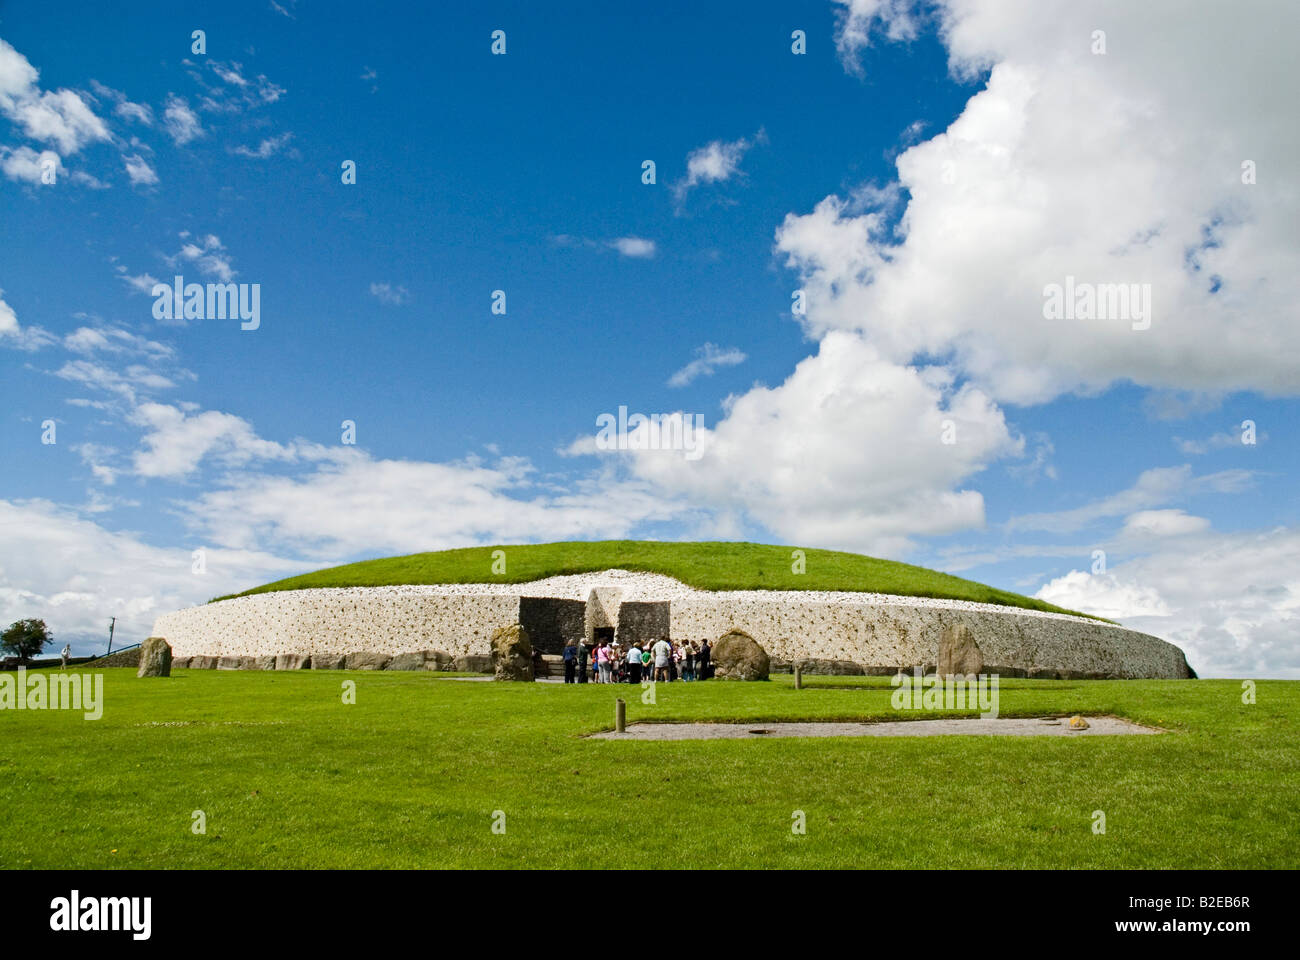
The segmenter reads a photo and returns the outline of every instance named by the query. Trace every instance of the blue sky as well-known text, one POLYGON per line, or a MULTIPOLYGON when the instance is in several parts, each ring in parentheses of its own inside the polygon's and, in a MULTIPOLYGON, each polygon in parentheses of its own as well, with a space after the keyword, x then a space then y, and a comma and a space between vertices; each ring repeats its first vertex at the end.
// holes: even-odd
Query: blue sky
POLYGON ((932 566, 1111 617, 1182 644, 1199 670, 1226 675, 1298 675, 1300 660, 1292 634, 1300 574, 1296 500, 1295 161, 1283 94, 1296 78, 1272 7, 1244 26, 1173 16, 1174 7, 884 2, 610 5, 381 5, 350 13, 288 1, 86 10, 74 21, 38 3, 7 3, 0 19, 0 384, 5 544, 0 559, 0 617, 45 616, 58 637, 87 652, 103 645, 101 622, 116 614, 134 641, 166 610, 329 562, 478 543, 627 536, 744 539, 858 550, 932 566), (1151 329, 1114 317, 1064 323, 1043 316, 1043 286, 1065 279, 1150 285, 1151 329), (597 416, 619 410, 703 415, 703 452, 593 450, 597 416), (260 327, 214 319, 155 320, 152 282, 188 281, 259 284, 260 327), (1194 50, 1209 27, 1241 34, 1212 85, 1170 52, 1171 36, 1194 50), (356 422, 356 445, 341 444, 342 421, 356 422), (506 55, 490 52, 496 29, 506 31, 506 55), (792 291, 805 291, 807 313, 792 313, 792 291), (792 31, 805 31, 806 54, 792 53, 792 31))

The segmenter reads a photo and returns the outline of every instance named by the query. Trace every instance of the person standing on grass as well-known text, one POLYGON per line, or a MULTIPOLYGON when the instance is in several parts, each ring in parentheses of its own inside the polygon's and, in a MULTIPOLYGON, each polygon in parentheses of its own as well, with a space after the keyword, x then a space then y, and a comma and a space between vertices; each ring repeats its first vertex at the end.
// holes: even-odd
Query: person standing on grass
POLYGON ((585 641, 580 641, 578 645, 578 684, 584 684, 588 683, 588 672, 589 652, 585 641))
POLYGON ((652 669, 652 662, 653 660, 649 643, 641 653, 642 673, 643 678, 649 680, 653 678, 652 669))
POLYGON ((656 681, 669 682, 669 669, 672 657, 672 646, 666 639, 661 637, 652 647, 654 666, 654 676, 656 681))
POLYGON ((70 644, 66 644, 62 649, 61 654, 61 666, 64 670, 68 666, 68 662, 70 655, 70 644))
POLYGON ((627 653, 626 664, 627 662, 627 683, 639 684, 641 680, 641 671, 642 663, 641 659, 642 653, 634 641, 627 653))
POLYGON ((570 640, 563 649, 562 653, 564 668, 564 684, 572 684, 576 682, 576 671, 578 655, 577 645, 574 641, 570 640))
POLYGON ((596 651, 598 674, 597 683, 606 683, 610 682, 609 650, 603 640, 598 643, 596 651))
POLYGON ((708 640, 706 637, 701 643, 696 659, 697 680, 709 680, 710 672, 711 647, 708 640))
POLYGON ((694 674, 695 668, 695 650, 693 641, 687 641, 682 644, 682 649, 683 681, 692 681, 696 678, 694 674))

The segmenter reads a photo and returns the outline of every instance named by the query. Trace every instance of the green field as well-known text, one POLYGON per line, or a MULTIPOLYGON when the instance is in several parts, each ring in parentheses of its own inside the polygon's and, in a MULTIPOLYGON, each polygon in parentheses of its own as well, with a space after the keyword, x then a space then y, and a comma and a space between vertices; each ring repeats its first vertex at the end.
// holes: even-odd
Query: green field
POLYGON ((109 669, 102 720, 67 711, 0 711, 0 868, 556 867, 1079 867, 1299 867, 1300 683, 1261 680, 1255 705, 1242 705, 1240 681, 1003 681, 1000 712, 1004 715, 1116 714, 1170 731, 1164 735, 1090 738, 1014 737, 844 738, 648 743, 585 740, 581 735, 611 727, 615 695, 627 697, 629 720, 896 719, 886 678, 812 678, 797 692, 787 676, 756 683, 660 684, 655 705, 641 704, 639 688, 462 682, 427 673, 178 671, 169 679, 137 679, 130 669, 109 669), (356 681, 356 705, 342 704, 342 683, 356 681), (206 835, 190 832, 195 810, 207 815, 206 835), (807 835, 790 831, 795 810, 806 814, 807 835), (1096 809, 1107 816, 1105 836, 1091 830, 1096 809), (490 830, 497 810, 505 811, 505 834, 490 830))
POLYGON ((334 567, 273 582, 238 595, 305 588, 496 582, 521 583, 551 576, 595 572, 613 568, 665 574, 701 590, 830 590, 876 592, 908 596, 965 600, 1062 613, 1076 613, 1041 601, 922 567, 845 552, 734 542, 599 541, 476 547, 371 560, 334 567), (505 574, 493 574, 493 551, 505 551, 505 574), (806 568, 801 574, 793 571, 792 551, 802 549, 806 568))

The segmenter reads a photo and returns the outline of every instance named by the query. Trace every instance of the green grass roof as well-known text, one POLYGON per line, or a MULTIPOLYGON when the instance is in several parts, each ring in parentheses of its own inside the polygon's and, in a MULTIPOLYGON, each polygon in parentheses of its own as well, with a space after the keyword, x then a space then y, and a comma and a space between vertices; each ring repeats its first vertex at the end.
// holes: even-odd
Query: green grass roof
POLYGON ((370 560, 319 570, 256 587, 236 596, 295 589, 416 584, 521 583, 553 576, 596 572, 613 568, 662 574, 702 590, 805 590, 873 592, 908 596, 961 600, 1080 615, 1042 601, 922 567, 845 552, 737 542, 596 541, 474 547, 370 560), (493 574, 495 551, 504 551, 505 574, 493 574), (802 549, 805 572, 795 574, 793 552, 802 549))

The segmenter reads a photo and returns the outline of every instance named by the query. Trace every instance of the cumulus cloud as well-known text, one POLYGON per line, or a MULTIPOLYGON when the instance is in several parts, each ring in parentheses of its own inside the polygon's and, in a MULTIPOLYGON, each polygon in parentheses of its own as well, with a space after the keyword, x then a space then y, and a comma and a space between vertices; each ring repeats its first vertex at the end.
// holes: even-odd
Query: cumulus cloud
POLYGON ((259 552, 209 548, 205 550, 205 574, 192 573, 191 546, 162 548, 148 544, 136 533, 109 530, 71 509, 42 500, 0 500, 0 559, 0 592, 0 619, 6 623, 29 616, 46 619, 58 646, 71 641, 74 655, 86 655, 106 650, 109 617, 118 617, 115 634, 119 646, 148 637, 156 616, 303 570, 303 562, 259 552))
POLYGON ((701 376, 711 376, 717 368, 737 365, 746 361, 746 355, 737 348, 721 348, 711 343, 705 343, 695 351, 696 355, 694 359, 673 374, 668 381, 668 385, 674 387, 686 386, 701 376))
POLYGON ((70 90, 44 91, 38 85, 39 73, 22 54, 4 40, 0 39, 0 112, 22 129, 26 136, 34 140, 51 143, 64 156, 75 153, 88 143, 110 139, 109 130, 78 93, 70 90))
POLYGON ((839 332, 823 338, 817 354, 800 362, 789 378, 777 388, 758 387, 728 401, 724 419, 702 432, 696 459, 663 450, 622 451, 605 455, 624 458, 632 475, 651 482, 657 490, 718 511, 748 517, 784 540, 894 555, 910 550, 913 536, 942 534, 983 525, 984 509, 982 494, 962 485, 994 459, 1023 453, 1023 439, 1012 436, 1002 414, 978 388, 956 384, 950 371, 940 367, 917 369, 890 363, 860 336, 839 332))
MULTIPOLYGON (((1189 18, 1169 3, 972 2, 944 0, 936 5, 953 72, 970 77, 988 69, 987 81, 949 128, 901 153, 895 165, 906 205, 897 218, 887 209, 830 196, 811 212, 786 218, 776 248, 800 274, 808 298, 807 330, 816 337, 832 329, 856 331, 897 363, 925 355, 946 356, 999 402, 1038 403, 1072 391, 1095 392, 1122 380, 1157 389, 1203 392, 1248 389, 1293 396, 1300 388, 1300 326, 1286 321, 1300 293, 1300 274, 1292 269, 1299 247, 1300 196, 1275 175, 1243 184, 1243 162, 1280 173, 1300 149, 1300 129, 1277 120, 1290 112, 1291 38, 1300 28, 1300 9, 1253 1, 1237 12, 1189 18), (1150 328, 1136 331, 1130 319, 1052 320, 1044 318, 1044 290, 1069 278, 1083 284, 1150 284, 1150 328), (1090 34, 1103 22, 1112 40, 1108 55, 1092 55, 1090 34), (1198 65, 1215 61, 1222 69, 1209 74, 1198 65)), ((893 17, 905 4, 853 3, 860 16, 893 17)))
POLYGON ((134 454, 133 471, 143 477, 182 479, 194 473, 204 459, 211 458, 223 466, 240 466, 255 460, 292 461, 300 452, 293 447, 262 439, 247 421, 231 414, 212 410, 190 414, 175 406, 159 403, 141 403, 132 413, 130 422, 145 428, 140 450, 134 454))
POLYGON ((1133 629, 1151 633, 1182 647, 1200 676, 1300 678, 1300 646, 1294 641, 1300 624, 1300 532, 1281 528, 1270 531, 1195 535, 1116 566, 1103 575, 1075 570, 1046 584, 1034 596, 1052 603, 1114 619, 1133 629))
POLYGON ((56 179, 66 172, 59 155, 53 150, 36 151, 27 146, 20 146, 16 148, 0 148, 0 169, 9 180, 37 185, 47 185, 47 173, 52 172, 56 179))

